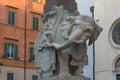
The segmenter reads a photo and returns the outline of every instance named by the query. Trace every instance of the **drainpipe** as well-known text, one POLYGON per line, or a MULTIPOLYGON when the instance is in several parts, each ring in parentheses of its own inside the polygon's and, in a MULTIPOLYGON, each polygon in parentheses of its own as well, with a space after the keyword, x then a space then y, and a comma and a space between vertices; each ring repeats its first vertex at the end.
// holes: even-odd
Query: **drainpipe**
POLYGON ((26 33, 27 21, 27 13, 28 1, 26 0, 25 11, 25 22, 24 35, 24 80, 26 80, 26 33))
MULTIPOLYGON (((93 43, 93 80, 95 80, 95 43, 93 43)), ((92 14, 92 18, 94 19, 94 6, 92 6, 91 5, 90 10, 92 14)))

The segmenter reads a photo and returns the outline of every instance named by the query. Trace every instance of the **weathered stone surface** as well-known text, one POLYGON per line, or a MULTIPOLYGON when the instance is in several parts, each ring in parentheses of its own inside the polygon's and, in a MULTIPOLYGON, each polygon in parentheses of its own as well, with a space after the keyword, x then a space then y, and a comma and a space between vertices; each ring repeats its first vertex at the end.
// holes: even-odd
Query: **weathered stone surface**
POLYGON ((74 12, 77 10, 77 2, 76 4, 75 0, 46 0, 46 3, 44 9, 45 14, 46 13, 52 10, 53 6, 61 6, 62 5, 66 11, 67 10, 74 12))
POLYGON ((53 6, 57 5, 56 6, 58 5, 58 0, 46 0, 46 3, 44 7, 44 13, 46 13, 52 10, 53 6))

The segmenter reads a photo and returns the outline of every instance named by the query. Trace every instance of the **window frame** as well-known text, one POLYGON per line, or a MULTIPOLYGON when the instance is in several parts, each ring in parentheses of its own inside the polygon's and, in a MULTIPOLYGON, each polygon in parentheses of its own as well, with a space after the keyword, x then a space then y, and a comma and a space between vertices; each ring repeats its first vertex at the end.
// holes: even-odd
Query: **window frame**
POLYGON ((117 48, 119 49, 120 47, 120 45, 115 43, 113 40, 112 35, 112 33, 117 23, 120 22, 120 18, 115 21, 113 23, 110 29, 109 36, 109 40, 112 46, 112 47, 117 48))
POLYGON ((116 65, 120 58, 120 55, 118 55, 114 60, 112 66, 112 70, 113 68, 112 73, 113 71, 114 80, 117 80, 116 76, 119 74, 120 74, 120 69, 116 67, 116 65))
POLYGON ((35 47, 29 47, 29 61, 33 61, 34 62, 35 61, 34 48, 35 47), (31 54, 31 50, 32 48, 32 52, 31 54))
MULTIPOLYGON (((15 59, 15 55, 17 54, 16 51, 17 47, 16 46, 18 45, 10 43, 4 43, 7 44, 7 48, 8 52, 7 50, 7 55, 6 57, 11 59, 15 59)), ((5 50, 4 53, 5 52, 6 52, 5 50)), ((5 45, 4 44, 4 46, 5 46, 5 45)), ((18 51, 17 50, 17 52, 18 52, 18 51)), ((6 54, 6 53, 5 53, 5 54, 6 54)))
POLYGON ((17 8, 9 7, 8 5, 7 14, 7 23, 8 25, 15 26, 16 24, 16 23, 17 17, 16 19, 17 15, 16 17, 17 13, 17 8), (14 13, 14 24, 10 23, 9 22, 9 11, 14 13))
MULTIPOLYGON (((13 59, 17 59, 15 60, 19 59, 18 54, 18 40, 11 39, 9 38, 5 38, 4 45, 4 53, 3 57, 6 58, 13 59), (12 51, 13 53, 13 58, 12 56, 8 56, 8 54, 6 50, 7 50, 8 50, 8 46, 11 45, 13 45, 14 46, 12 50, 14 51, 12 51), (7 48, 7 49, 6 49, 6 48, 7 48)), ((7 51, 9 52, 11 50, 7 51)), ((10 48, 12 48, 11 46, 10 48)), ((11 52, 10 54, 12 54, 11 52)))
POLYGON ((38 31, 39 29, 39 18, 34 16, 32 16, 32 30, 34 30, 38 31))
POLYGON ((8 24, 11 25, 15 25, 15 12, 9 10, 8 13, 8 24))
MULTIPOLYGON (((15 73, 14 72, 8 72, 6 73, 6 80, 9 80, 8 78, 8 73, 12 73, 13 74, 13 80, 15 80, 15 73)), ((10 79, 11 80, 11 79, 10 79)))
POLYGON ((35 62, 34 61, 35 61, 34 48, 34 42, 29 42, 29 61, 35 62), (31 47, 33 49, 32 58, 31 57, 31 47), (34 60, 33 61, 33 56, 34 56, 34 60))

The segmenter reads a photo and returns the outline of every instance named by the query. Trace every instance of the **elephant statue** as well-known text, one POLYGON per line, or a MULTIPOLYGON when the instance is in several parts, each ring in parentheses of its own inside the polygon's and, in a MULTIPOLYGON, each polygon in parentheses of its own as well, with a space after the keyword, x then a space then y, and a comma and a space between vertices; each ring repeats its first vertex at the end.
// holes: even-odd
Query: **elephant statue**
POLYGON ((65 40, 62 44, 56 43, 52 43, 47 45, 50 47, 54 47, 57 50, 59 59, 59 62, 61 66, 60 68, 62 68, 61 73, 60 71, 61 75, 63 71, 66 72, 70 73, 72 75, 82 75, 84 63, 85 63, 85 57, 87 53, 87 46, 86 41, 89 40, 88 46, 89 45, 91 45, 98 37, 100 33, 103 29, 97 25, 93 19, 88 16, 84 15, 79 15, 81 16, 77 16, 71 17, 64 22, 62 24, 61 34, 66 41, 65 40), (64 64, 64 68, 62 67, 64 64), (66 69, 64 69, 65 67, 66 65, 66 69), (66 60, 67 62, 64 61, 66 60))

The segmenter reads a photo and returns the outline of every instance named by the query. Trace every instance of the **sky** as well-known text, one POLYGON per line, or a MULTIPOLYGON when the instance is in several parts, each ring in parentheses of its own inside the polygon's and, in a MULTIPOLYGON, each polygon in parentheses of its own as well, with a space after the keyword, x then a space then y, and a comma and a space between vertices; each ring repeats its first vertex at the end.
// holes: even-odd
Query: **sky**
POLYGON ((94 5, 93 4, 92 0, 76 0, 77 4, 78 10, 80 13, 81 14, 83 14, 91 16, 92 15, 90 11, 90 7, 94 5))

